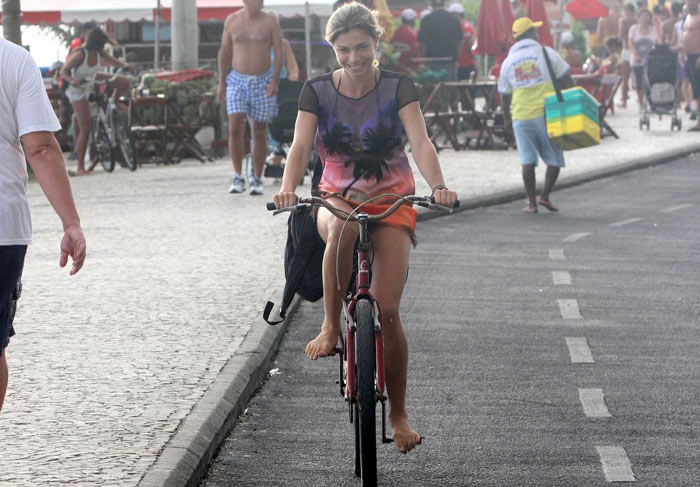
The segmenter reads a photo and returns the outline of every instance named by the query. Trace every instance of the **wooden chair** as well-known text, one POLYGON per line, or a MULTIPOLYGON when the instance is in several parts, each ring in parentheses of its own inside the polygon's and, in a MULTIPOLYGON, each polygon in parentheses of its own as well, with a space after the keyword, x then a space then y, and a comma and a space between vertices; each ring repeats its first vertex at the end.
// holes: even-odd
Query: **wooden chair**
POLYGON ((612 129, 606 120, 606 116, 609 110, 614 113, 614 97, 621 83, 621 76, 617 74, 608 74, 603 75, 598 86, 598 98, 600 102, 599 119, 600 123, 601 139, 607 135, 611 135, 619 139, 619 137, 616 132, 612 129))
POLYGON ((166 99, 160 95, 152 97, 132 98, 129 107, 129 124, 134 140, 135 156, 139 165, 147 163, 172 163, 168 154, 167 143, 168 111, 168 105, 166 99))

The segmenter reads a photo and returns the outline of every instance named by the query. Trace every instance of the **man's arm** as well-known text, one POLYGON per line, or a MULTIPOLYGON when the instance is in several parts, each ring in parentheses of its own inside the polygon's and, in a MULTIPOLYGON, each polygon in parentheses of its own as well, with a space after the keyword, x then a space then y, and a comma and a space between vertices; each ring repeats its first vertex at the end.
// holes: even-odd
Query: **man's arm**
POLYGON ((291 81, 299 81, 299 70, 297 62, 292 48, 288 40, 283 39, 283 46, 285 54, 284 59, 286 66, 288 74, 288 79, 291 81))
POLYGON ((28 133, 21 137, 29 164, 33 170, 40 185, 50 203, 62 221, 64 233, 61 242, 61 252, 59 264, 62 268, 66 265, 69 255, 74 261, 70 272, 71 276, 76 273, 82 268, 86 254, 86 242, 81 228, 80 221, 73 197, 60 148, 52 133, 42 131, 28 133))
POLYGON ((233 20, 233 14, 228 16, 225 22, 222 37, 222 44, 217 57, 218 61, 219 80, 217 92, 217 100, 220 104, 224 100, 226 89, 226 78, 231 67, 233 51, 233 45, 232 38, 230 34, 230 26, 233 20))
POLYGON ((505 124, 507 129, 512 132, 512 120, 510 111, 512 99, 512 94, 506 94, 500 93, 501 102, 501 106, 505 124))
POLYGON ((279 83, 279 79, 284 59, 281 30, 279 23, 275 17, 269 16, 273 25, 272 32, 272 36, 274 56, 274 70, 272 79, 267 90, 267 96, 271 97, 277 94, 279 83))

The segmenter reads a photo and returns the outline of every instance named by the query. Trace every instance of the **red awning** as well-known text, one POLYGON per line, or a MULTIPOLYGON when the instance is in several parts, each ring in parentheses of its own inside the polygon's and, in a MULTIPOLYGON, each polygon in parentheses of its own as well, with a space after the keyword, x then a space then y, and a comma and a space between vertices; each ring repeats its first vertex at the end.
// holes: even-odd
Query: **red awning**
MULTIPOLYGON (((125 20, 136 21, 144 20, 153 21, 155 17, 157 0, 102 0, 98 2, 91 0, 21 0, 21 23, 29 24, 81 23, 90 20, 104 22, 108 20, 121 21, 125 20)), ((197 0, 197 14, 200 21, 216 20, 223 21, 227 16, 243 7, 242 0, 197 0)), ((161 18, 165 21, 171 21, 171 12, 172 0, 161 0, 161 18)))
MULTIPOLYGON (((78 2, 75 0, 22 0, 20 9, 21 11, 21 23, 26 24, 40 24, 44 23, 48 24, 59 23, 61 20, 61 11, 78 2)), ((2 17, 0 13, 0 19, 2 17)))
MULTIPOLYGON (((244 7, 242 0, 197 0, 197 16, 199 21, 207 21, 214 20, 223 21, 232 13, 244 7)), ((171 21, 171 12, 172 0, 162 0, 161 17, 164 21, 171 21)))
POLYGON ((578 20, 596 19, 602 17, 606 17, 608 14, 608 8, 603 5, 599 0, 574 0, 569 4, 567 5, 567 9, 571 16, 578 20))

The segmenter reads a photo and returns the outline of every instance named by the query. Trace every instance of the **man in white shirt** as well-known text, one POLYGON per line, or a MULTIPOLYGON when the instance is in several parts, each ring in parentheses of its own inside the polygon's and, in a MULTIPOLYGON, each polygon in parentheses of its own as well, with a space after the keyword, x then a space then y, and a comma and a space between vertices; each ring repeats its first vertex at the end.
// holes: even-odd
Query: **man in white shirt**
POLYGON ((526 16, 513 22, 512 32, 515 41, 502 65, 498 82, 498 89, 501 95, 503 113, 506 124, 513 131, 520 158, 523 179, 529 202, 523 211, 529 213, 538 213, 538 204, 552 211, 559 211, 551 203, 549 196, 558 177, 560 169, 565 163, 562 151, 548 139, 544 114, 545 96, 554 91, 553 78, 557 79, 561 89, 568 88, 574 85, 569 66, 557 52, 547 46, 546 50, 555 76, 551 76, 544 55, 544 47, 540 44, 537 29, 543 22, 534 22, 526 16), (539 198, 535 198, 535 169, 541 156, 547 166, 544 186, 539 198))
POLYGON ((71 275, 79 271, 84 263, 86 245, 79 218, 74 202, 61 151, 53 134, 60 126, 46 93, 39 69, 26 50, 0 38, 0 411, 2 407, 8 380, 8 368, 6 358, 6 349, 10 338, 14 333, 12 322, 21 287, 19 281, 26 251, 31 239, 31 222, 27 190, 27 174, 25 156, 48 200, 62 221, 64 233, 60 245, 61 252, 59 266, 66 266, 69 255, 73 260, 71 275))

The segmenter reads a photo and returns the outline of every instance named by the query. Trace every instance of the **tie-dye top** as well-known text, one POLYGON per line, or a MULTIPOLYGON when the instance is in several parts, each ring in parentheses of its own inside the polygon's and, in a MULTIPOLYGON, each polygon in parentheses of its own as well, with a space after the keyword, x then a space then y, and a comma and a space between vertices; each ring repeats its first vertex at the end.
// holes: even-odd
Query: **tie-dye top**
POLYGON ((334 84, 330 73, 307 81, 302 90, 299 101, 299 110, 310 112, 318 115, 318 126, 315 139, 315 146, 323 164, 323 173, 318 189, 331 193, 339 193, 351 200, 362 202, 376 195, 387 193, 414 195, 415 184, 411 168, 404 150, 403 127, 398 115, 399 110, 409 103, 419 100, 418 93, 411 79, 403 74, 381 70, 376 86, 361 98, 353 99, 340 94, 334 84))

